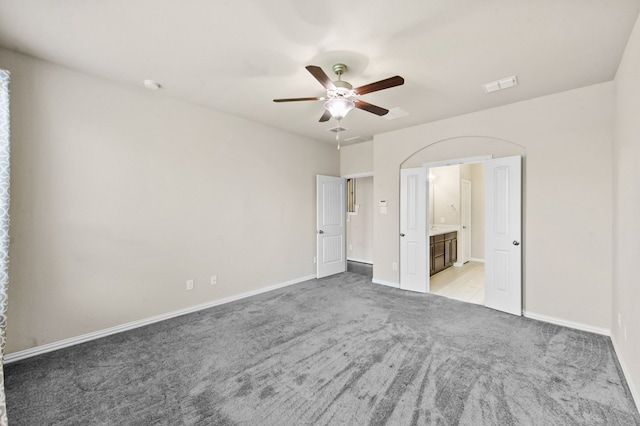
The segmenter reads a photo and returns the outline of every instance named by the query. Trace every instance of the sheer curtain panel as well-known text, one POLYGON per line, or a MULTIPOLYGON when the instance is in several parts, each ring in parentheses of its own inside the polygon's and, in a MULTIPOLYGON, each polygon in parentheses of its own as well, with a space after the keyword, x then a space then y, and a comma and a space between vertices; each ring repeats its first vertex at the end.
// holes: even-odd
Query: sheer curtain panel
MULTIPOLYGON (((3 365, 6 342, 5 334, 6 322, 8 275, 9 249, 9 192, 10 174, 9 111, 9 72, 0 69, 0 361, 3 365)), ((4 380, 3 369, 0 367, 0 426, 8 425, 4 387, 4 380)))

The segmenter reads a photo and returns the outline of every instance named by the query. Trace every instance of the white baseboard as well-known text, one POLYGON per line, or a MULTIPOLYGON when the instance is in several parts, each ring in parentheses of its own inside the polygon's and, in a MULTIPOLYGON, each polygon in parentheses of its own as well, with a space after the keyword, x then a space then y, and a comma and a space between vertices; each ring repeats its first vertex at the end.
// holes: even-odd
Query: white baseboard
POLYGON ((360 263, 368 264, 373 265, 373 261, 368 260, 364 260, 353 258, 346 257, 348 261, 352 261, 360 263))
POLYGON ((523 315, 528 318, 563 326, 579 330, 607 336, 611 336, 611 329, 597 327, 581 323, 578 323, 566 320, 548 316, 531 312, 525 311, 524 310, 523 315))
POLYGON ((398 283, 389 282, 381 280, 376 279, 372 279, 372 281, 373 283, 387 286, 395 288, 400 288, 400 284, 398 283))
POLYGON ((485 259, 479 258, 470 258, 470 261, 476 262, 485 263, 485 259))
POLYGON ((284 282, 237 295, 215 300, 186 308, 151 317, 100 330, 74 337, 19 351, 11 353, 5 355, 3 360, 5 365, 6 364, 57 350, 133 329, 209 308, 285 287, 296 284, 316 278, 316 275, 311 275, 284 282))
POLYGON ((632 381, 631 381, 628 367, 626 365, 624 360, 618 355, 619 353, 617 345, 616 340, 612 334, 611 339, 615 352, 628 386, 631 393, 637 409, 640 409, 640 393, 638 389, 632 381))

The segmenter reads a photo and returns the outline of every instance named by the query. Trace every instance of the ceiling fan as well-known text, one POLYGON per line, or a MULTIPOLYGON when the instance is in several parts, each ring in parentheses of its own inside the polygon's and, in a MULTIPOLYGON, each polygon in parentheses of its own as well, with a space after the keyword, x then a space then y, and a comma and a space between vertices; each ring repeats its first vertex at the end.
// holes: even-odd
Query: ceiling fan
POLYGON ((404 84, 404 80, 401 76, 396 76, 355 88, 350 83, 341 80, 341 76, 348 69, 345 64, 339 63, 333 66, 333 71, 338 77, 338 81, 332 81, 323 70, 319 66, 309 65, 305 68, 326 88, 326 97, 320 97, 293 98, 281 99, 274 99, 274 102, 319 101, 325 101, 324 105, 325 111, 319 121, 325 122, 332 118, 339 121, 347 115, 352 109, 356 108, 361 109, 380 116, 387 114, 390 110, 360 100, 358 97, 365 94, 397 86, 404 84))

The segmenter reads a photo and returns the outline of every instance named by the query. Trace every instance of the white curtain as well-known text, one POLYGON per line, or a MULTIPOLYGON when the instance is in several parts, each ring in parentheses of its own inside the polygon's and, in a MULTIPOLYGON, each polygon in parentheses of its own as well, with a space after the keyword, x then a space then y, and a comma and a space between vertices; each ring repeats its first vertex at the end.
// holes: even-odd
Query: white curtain
POLYGON ((8 425, 4 387, 3 363, 6 341, 5 336, 7 301, 9 250, 9 194, 10 172, 9 115, 9 72, 0 69, 0 426, 8 425))

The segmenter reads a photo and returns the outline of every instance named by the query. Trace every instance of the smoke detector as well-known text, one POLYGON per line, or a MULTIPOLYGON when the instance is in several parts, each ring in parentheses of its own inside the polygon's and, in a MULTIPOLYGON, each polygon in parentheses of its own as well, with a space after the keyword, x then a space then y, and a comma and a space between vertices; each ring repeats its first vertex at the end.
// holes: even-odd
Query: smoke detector
POLYGON ((153 90, 157 90, 161 88, 162 87, 161 84, 153 80, 147 79, 143 81, 143 85, 148 89, 153 90))

